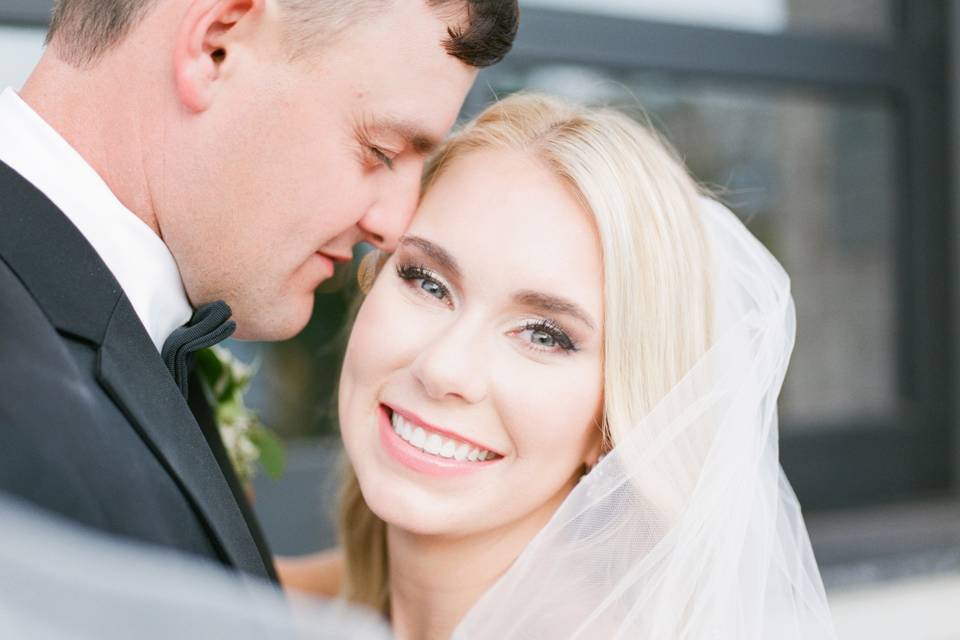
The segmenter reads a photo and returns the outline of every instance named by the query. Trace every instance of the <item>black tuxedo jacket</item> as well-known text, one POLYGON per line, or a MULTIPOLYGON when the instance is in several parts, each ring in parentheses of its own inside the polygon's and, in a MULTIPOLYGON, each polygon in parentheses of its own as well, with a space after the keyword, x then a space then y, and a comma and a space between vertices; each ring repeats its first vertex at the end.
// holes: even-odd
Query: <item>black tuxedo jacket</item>
MULTIPOLYGON (((201 556, 261 578, 275 579, 274 568, 262 536, 228 462, 208 406, 195 402, 192 412, 116 280, 90 244, 55 205, 8 166, 0 162, 0 490, 87 526, 113 534, 201 556)), ((194 388, 191 400, 203 397, 194 388)))

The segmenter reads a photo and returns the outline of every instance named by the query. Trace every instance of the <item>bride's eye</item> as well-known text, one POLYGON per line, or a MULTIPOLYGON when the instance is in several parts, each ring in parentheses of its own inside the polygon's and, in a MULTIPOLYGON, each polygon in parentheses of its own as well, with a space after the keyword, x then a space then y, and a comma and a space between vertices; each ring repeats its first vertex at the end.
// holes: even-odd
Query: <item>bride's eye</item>
POLYGON ((414 287, 419 294, 434 298, 452 307, 451 297, 449 288, 431 271, 425 267, 405 264, 397 264, 397 276, 407 282, 409 286, 414 287))
POLYGON ((541 330, 536 330, 531 333, 531 342, 539 347, 552 348, 556 346, 557 340, 553 335, 541 330))
POLYGON ((519 328, 508 334, 522 339, 525 347, 536 351, 570 353, 577 351, 577 346, 559 324, 551 320, 533 320, 525 323, 519 328))

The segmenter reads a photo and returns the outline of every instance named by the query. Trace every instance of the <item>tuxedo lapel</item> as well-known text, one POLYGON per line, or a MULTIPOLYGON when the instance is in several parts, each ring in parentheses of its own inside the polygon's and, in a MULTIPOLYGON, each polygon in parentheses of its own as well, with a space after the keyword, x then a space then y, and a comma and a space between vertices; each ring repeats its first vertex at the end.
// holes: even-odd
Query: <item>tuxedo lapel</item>
POLYGON ((187 404, 118 283, 86 239, 46 197, 0 161, 0 257, 15 272, 59 332, 79 338, 97 350, 97 379, 175 480, 193 506, 227 561, 243 571, 266 578, 269 573, 245 522, 240 509, 187 404))
POLYGON ((208 402, 200 377, 195 370, 190 376, 189 385, 189 406, 213 455, 220 467, 244 519, 251 535, 258 548, 263 563, 271 580, 275 582, 278 580, 269 547, 248 499, 245 488, 240 482, 234 470, 220 434, 212 408, 208 402))
POLYGON ((268 576, 267 570, 231 490, 199 427, 174 380, 159 357, 144 358, 143 354, 156 351, 124 296, 119 302, 109 324, 99 352, 98 379, 169 471, 200 512, 224 553, 236 567, 263 578, 268 576))

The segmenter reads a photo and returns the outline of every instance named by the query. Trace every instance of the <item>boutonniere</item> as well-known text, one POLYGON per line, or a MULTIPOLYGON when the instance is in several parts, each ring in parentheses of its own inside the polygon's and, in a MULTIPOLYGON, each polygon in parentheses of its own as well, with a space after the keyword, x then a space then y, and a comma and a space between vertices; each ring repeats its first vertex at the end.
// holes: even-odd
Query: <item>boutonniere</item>
POLYGON ((249 486, 255 476, 258 463, 269 476, 277 480, 285 469, 285 451, 283 445, 274 433, 262 423, 257 413, 245 406, 244 395, 256 371, 256 366, 243 363, 224 347, 217 346, 197 352, 197 369, 209 402, 213 408, 215 418, 226 451, 240 482, 245 486, 249 486))

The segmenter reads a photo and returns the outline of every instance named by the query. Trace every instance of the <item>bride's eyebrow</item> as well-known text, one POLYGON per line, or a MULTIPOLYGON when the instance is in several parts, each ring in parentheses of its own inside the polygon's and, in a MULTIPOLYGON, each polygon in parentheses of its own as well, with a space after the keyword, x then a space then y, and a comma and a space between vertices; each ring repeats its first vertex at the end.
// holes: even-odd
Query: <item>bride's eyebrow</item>
POLYGON ((424 253, 442 268, 449 273, 450 277, 459 278, 461 275, 461 271, 456 260, 448 251, 436 244, 422 237, 408 235, 403 237, 400 242, 400 247, 412 247, 424 253))
POLYGON ((530 290, 520 290, 513 295, 513 299, 518 305, 536 309, 551 313, 568 315, 581 321, 591 329, 596 328, 589 314, 574 302, 561 297, 530 290))

